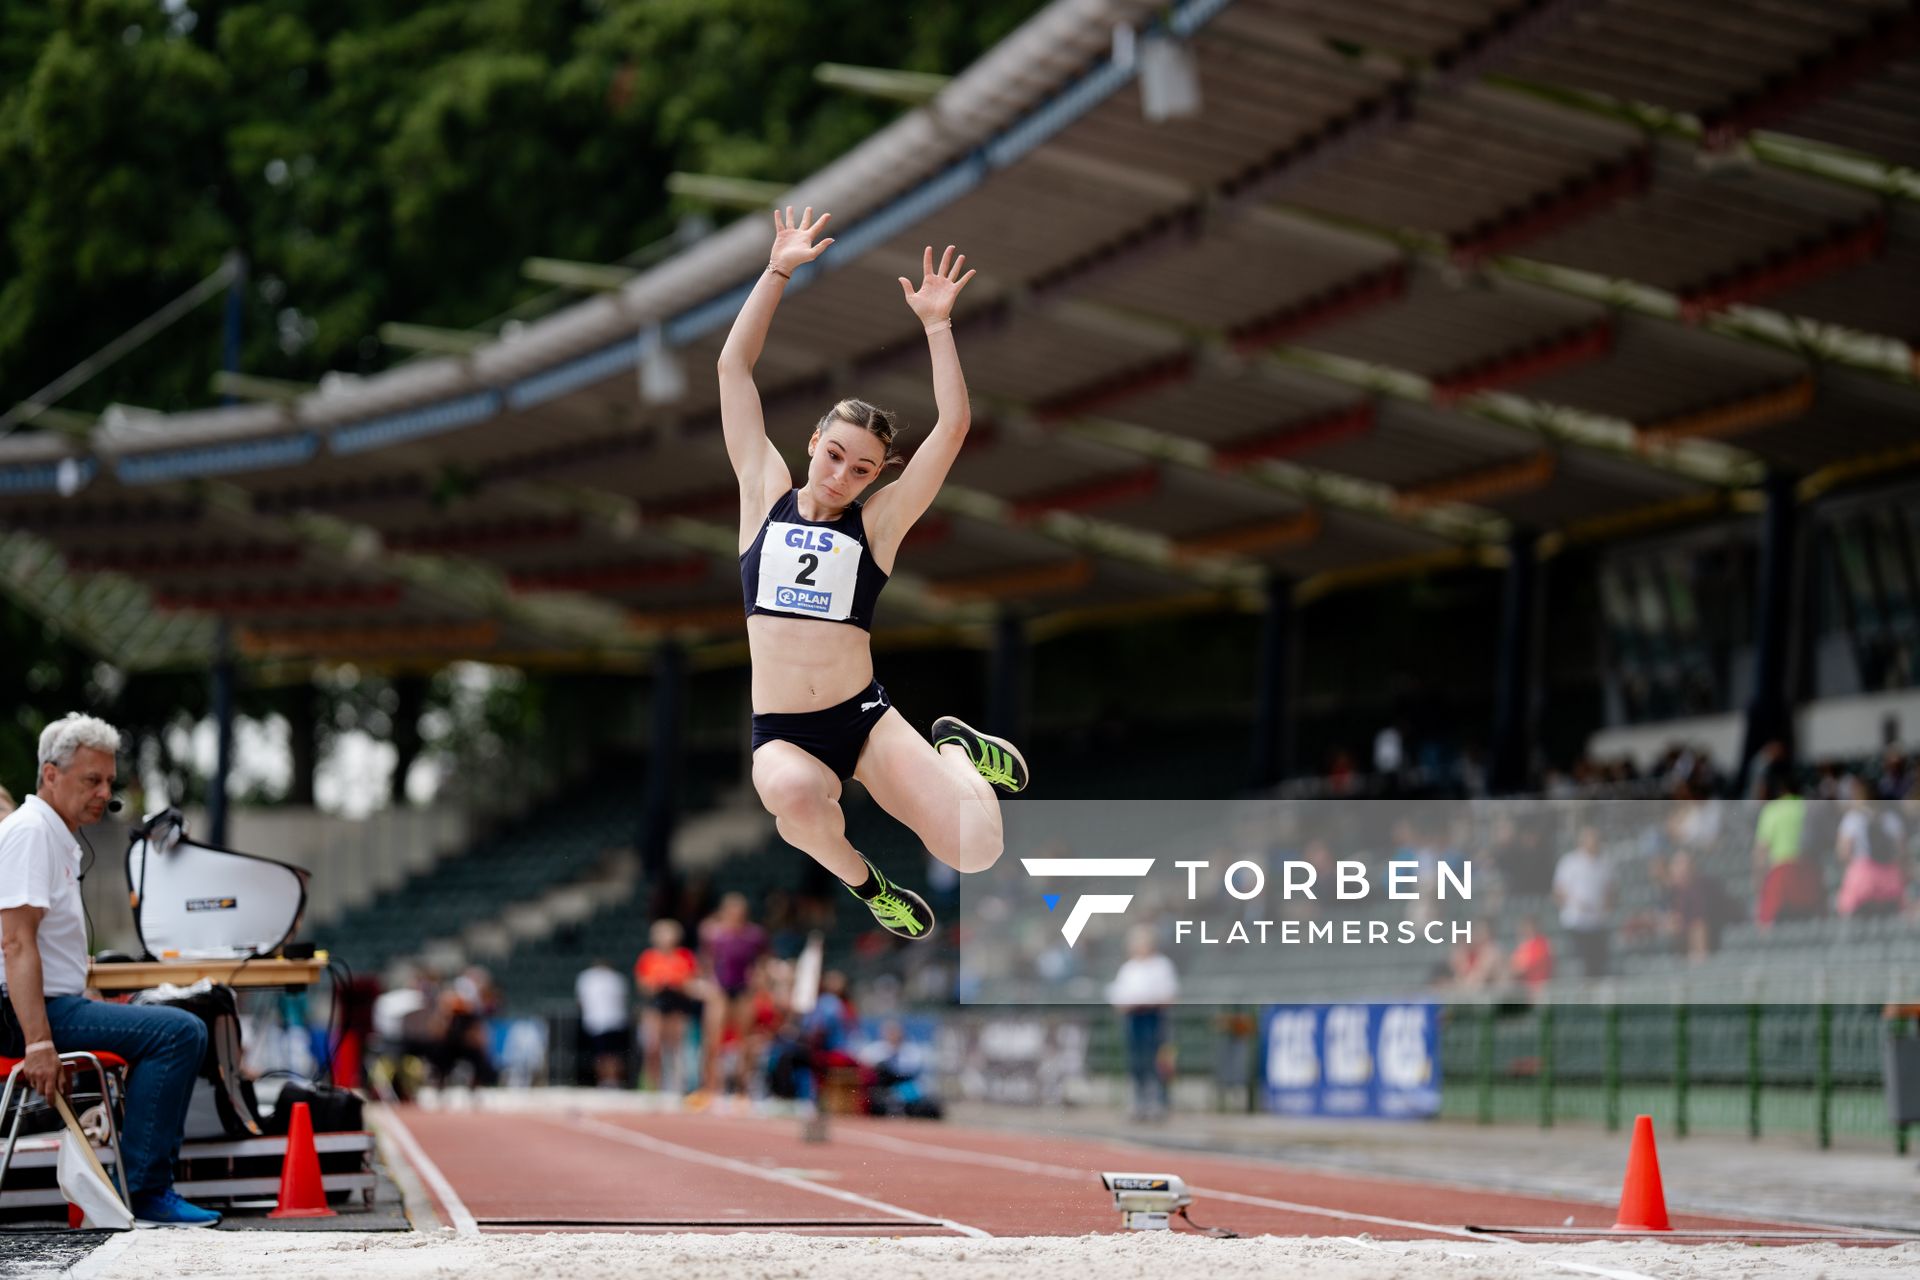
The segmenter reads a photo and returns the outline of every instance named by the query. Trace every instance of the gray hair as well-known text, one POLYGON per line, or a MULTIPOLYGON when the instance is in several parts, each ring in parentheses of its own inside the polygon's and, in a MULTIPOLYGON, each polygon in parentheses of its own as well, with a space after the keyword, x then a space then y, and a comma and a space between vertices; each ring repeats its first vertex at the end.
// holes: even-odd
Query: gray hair
POLYGON ((82 748, 93 748, 114 756, 119 751, 121 740, 118 730, 102 720, 76 711, 48 724, 39 738, 38 761, 41 768, 50 763, 63 770, 70 766, 77 751, 82 748))

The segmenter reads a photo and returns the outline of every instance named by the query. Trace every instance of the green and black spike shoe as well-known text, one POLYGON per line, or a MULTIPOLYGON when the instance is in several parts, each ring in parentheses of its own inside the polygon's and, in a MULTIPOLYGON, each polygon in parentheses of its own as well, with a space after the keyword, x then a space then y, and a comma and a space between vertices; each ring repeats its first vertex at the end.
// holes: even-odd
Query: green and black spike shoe
POLYGON ((863 858, 870 872, 867 881, 858 886, 848 886, 848 891, 870 909, 876 922, 893 934, 913 940, 923 940, 933 933, 937 923, 928 903, 917 894, 889 882, 876 866, 863 858))
POLYGON ((960 744, 977 770, 989 783, 1010 794, 1025 789, 1029 781, 1027 765, 1018 749, 1005 739, 981 733, 956 717, 944 716, 934 722, 930 738, 936 750, 949 741, 960 744))

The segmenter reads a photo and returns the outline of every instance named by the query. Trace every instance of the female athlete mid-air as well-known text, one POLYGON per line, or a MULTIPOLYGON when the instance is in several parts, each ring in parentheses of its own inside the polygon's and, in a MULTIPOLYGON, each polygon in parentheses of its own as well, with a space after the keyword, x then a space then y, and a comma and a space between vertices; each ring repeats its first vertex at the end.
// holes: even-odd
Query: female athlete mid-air
POLYGON ((769 263, 736 319, 717 363, 724 437, 741 495, 739 546, 752 669, 753 781, 781 836, 834 873, 886 929, 907 938, 926 938, 936 922, 922 897, 889 881, 847 841, 840 799, 844 780, 857 777, 883 808, 913 830, 934 856, 961 872, 982 871, 997 861, 1004 843, 995 788, 1016 793, 1029 782, 1025 761, 1012 745, 949 716, 934 721, 929 742, 908 724, 875 678, 869 641, 874 609, 905 535, 930 506, 964 441, 970 409, 949 315, 972 274, 949 245, 936 265, 929 245, 919 288, 900 278, 907 305, 925 327, 939 418, 898 479, 863 502, 862 494, 899 459, 892 414, 857 399, 841 400, 819 419, 807 444, 807 473, 797 489, 784 459, 768 438, 752 373, 790 274, 834 243, 817 237, 831 215, 775 211, 776 232, 769 263))

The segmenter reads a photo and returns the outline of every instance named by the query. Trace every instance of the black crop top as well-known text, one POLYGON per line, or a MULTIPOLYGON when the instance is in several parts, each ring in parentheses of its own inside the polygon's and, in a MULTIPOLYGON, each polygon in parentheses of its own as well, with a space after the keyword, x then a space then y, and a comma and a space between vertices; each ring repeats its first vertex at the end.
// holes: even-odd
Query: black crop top
POLYGON ((758 613, 849 623, 871 632, 874 607, 889 575, 878 568, 867 545, 861 503, 852 503, 835 521, 821 522, 805 520, 798 511, 797 490, 790 490, 773 505, 752 545, 740 557, 746 615, 758 613))

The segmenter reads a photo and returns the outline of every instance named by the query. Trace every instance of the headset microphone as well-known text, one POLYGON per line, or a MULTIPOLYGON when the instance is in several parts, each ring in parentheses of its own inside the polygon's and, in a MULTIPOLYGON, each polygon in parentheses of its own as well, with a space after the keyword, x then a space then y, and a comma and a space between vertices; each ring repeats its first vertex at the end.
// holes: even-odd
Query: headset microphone
POLYGON ((124 806, 122 800, 117 799, 110 799, 106 806, 107 812, 114 813, 120 812, 124 806))

